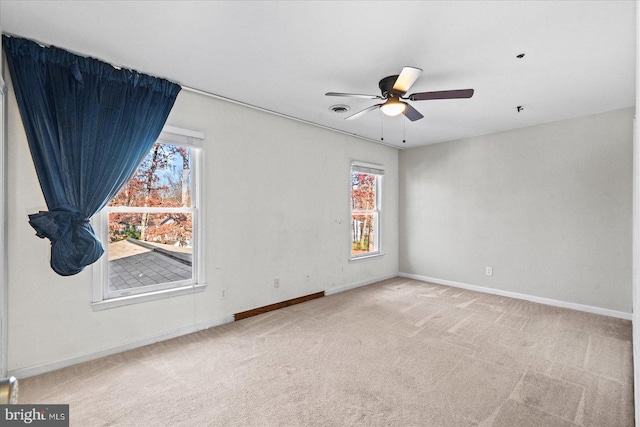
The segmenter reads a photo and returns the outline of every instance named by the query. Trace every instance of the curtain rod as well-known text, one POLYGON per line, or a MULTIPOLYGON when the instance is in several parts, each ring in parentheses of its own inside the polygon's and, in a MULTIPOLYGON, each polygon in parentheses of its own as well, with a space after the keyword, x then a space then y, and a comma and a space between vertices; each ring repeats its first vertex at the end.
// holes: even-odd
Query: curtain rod
MULTIPOLYGON (((246 107, 271 114, 281 117, 328 130, 357 138, 371 142, 402 150, 405 148, 403 148, 377 140, 344 131, 309 121, 284 114, 226 97, 190 87, 176 82, 183 90, 190 92, 210 97, 246 107)), ((109 64, 115 68, 129 68, 115 65, 101 59, 95 58, 101 61, 109 64)), ((13 37, 22 38, 22 36, 15 35, 11 33, 4 32, 1 34, 13 37)), ((44 47, 52 46, 36 40, 30 39, 44 47)), ((64 49, 75 55, 86 57, 86 55, 64 49)))
POLYGON ((182 85, 180 85, 183 90, 194 93, 239 105, 281 117, 317 127, 327 130, 358 138, 364 140, 397 149, 402 150, 404 148, 370 138, 351 133, 316 123, 277 112, 230 98, 182 85))

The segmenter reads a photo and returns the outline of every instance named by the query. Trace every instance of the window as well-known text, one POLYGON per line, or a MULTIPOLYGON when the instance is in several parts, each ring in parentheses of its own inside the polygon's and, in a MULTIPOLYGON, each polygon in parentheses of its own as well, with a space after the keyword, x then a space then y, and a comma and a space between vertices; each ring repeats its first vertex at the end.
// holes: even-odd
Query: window
POLYGON ((191 292, 204 289, 202 230, 202 191, 199 177, 203 134, 165 125, 162 133, 133 176, 100 213, 95 216, 94 227, 105 248, 105 253, 94 269, 94 309, 101 309, 191 292))
POLYGON ((359 162, 352 162, 351 169, 351 259, 366 257, 381 254, 380 233, 381 184, 384 173, 382 166, 359 162))

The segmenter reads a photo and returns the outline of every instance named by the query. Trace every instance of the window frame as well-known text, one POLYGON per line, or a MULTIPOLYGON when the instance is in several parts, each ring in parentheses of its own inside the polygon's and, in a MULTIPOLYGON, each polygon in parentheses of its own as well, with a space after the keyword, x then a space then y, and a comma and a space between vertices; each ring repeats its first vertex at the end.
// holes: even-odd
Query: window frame
POLYGON ((382 232, 382 201, 384 169, 384 165, 359 161, 351 159, 349 171, 349 240, 349 261, 353 261, 378 257, 384 255, 383 251, 382 232), (351 187, 351 177, 354 172, 354 168, 359 170, 360 172, 375 175, 375 206, 373 210, 355 210, 357 212, 374 214, 374 240, 375 250, 373 251, 360 254, 353 254, 352 229, 352 223, 354 210, 352 204, 351 187))
POLYGON ((184 146, 191 148, 191 190, 192 206, 188 208, 119 207, 115 208, 105 207, 91 219, 92 225, 97 236, 103 244, 105 251, 103 255, 93 266, 93 292, 91 305, 94 311, 101 310, 204 291, 206 287, 205 276, 205 260, 204 230, 205 206, 202 173, 202 168, 204 153, 204 136, 202 132, 166 125, 156 141, 165 144, 184 146), (109 213, 116 211, 120 212, 128 210, 137 212, 162 213, 169 211, 188 211, 192 214, 193 234, 193 250, 192 265, 193 275, 192 279, 144 286, 132 291, 121 291, 113 292, 109 290, 108 229, 109 213))

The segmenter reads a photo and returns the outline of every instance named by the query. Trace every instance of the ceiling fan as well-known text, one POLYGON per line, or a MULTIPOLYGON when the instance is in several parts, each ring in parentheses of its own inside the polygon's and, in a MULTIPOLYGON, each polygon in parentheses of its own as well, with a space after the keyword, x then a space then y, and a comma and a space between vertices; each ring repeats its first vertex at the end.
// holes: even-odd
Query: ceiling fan
POLYGON ((424 92, 414 93, 405 97, 405 94, 421 74, 422 70, 418 68, 405 66, 402 70, 400 74, 386 77, 379 81, 379 85, 382 95, 372 95, 331 92, 327 92, 325 96, 336 96, 373 99, 385 100, 385 102, 373 105, 367 108, 345 118, 345 120, 352 120, 378 108, 386 115, 391 116, 396 116, 403 113, 409 120, 414 121, 418 120, 424 117, 423 115, 404 100, 417 101, 439 99, 447 99, 470 98, 474 95, 474 89, 470 89, 424 92))

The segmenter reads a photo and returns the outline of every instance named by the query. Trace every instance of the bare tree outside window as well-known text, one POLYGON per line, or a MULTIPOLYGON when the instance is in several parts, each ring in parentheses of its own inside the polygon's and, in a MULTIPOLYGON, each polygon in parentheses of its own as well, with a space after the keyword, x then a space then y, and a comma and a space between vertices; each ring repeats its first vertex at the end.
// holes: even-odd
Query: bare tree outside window
POLYGON ((193 220, 191 186, 191 151, 189 147, 173 145, 156 142, 132 177, 109 203, 108 235, 109 239, 109 286, 112 291, 191 279, 193 275, 192 267, 193 237, 193 220))

